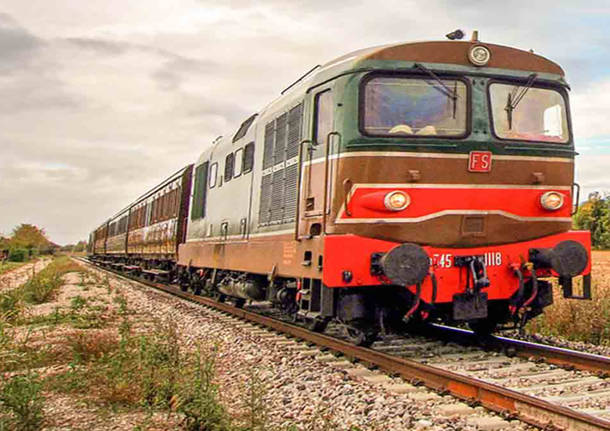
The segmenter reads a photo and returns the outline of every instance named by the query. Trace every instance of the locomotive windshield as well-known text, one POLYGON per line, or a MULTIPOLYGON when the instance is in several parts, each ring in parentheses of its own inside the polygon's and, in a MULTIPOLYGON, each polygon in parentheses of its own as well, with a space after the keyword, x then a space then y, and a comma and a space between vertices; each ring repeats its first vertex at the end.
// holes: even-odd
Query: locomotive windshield
POLYGON ((567 143, 569 139, 569 135, 566 108, 564 99, 558 91, 549 89, 497 83, 492 83, 489 88, 494 130, 497 137, 505 139, 545 142, 567 143))
POLYGON ((453 79, 430 79, 399 77, 376 77, 369 80, 366 84, 364 92, 364 108, 363 127, 365 132, 372 135, 410 137, 429 136, 460 136, 465 135, 467 128, 467 90, 464 82, 453 79))

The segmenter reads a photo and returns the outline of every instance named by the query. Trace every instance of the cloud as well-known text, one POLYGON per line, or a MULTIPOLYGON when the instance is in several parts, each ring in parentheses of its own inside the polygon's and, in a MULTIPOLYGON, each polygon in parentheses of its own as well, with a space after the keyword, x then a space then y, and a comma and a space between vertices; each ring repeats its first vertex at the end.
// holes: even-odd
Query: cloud
POLYGON ((18 24, 10 15, 4 13, 0 13, 0 48, 3 54, 3 58, 8 57, 26 52, 32 52, 42 44, 41 40, 35 37, 18 24))
POLYGON ((603 192, 610 192, 610 175, 608 175, 608 168, 610 165, 610 154, 602 155, 581 155, 576 158, 576 171, 575 180, 582 186, 581 195, 581 201, 585 198, 592 192, 596 191, 603 192))
POLYGON ((90 50, 98 54, 111 55, 119 55, 125 53, 132 45, 119 42, 94 38, 72 37, 63 39, 66 42, 82 49, 86 50, 90 50))

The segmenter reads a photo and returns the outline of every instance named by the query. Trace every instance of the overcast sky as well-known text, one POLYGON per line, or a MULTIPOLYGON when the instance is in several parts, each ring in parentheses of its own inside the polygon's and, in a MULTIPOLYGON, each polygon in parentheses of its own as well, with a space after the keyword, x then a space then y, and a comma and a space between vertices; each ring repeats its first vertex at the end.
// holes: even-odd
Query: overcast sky
POLYGON ((271 101, 291 82, 313 66, 359 48, 392 42, 443 39, 443 35, 455 29, 479 30, 481 40, 533 50, 563 65, 572 88, 571 101, 578 157, 576 174, 586 193, 595 190, 610 190, 610 11, 609 2, 541 1, 393 1, 273 0, 256 2, 243 0, 113 0, 77 2, 73 0, 3 0, 0 9, 0 233, 8 234, 16 224, 26 222, 46 228, 51 240, 63 244, 87 238, 89 230, 169 174, 196 159, 201 151, 218 135, 232 133, 239 122, 271 101))

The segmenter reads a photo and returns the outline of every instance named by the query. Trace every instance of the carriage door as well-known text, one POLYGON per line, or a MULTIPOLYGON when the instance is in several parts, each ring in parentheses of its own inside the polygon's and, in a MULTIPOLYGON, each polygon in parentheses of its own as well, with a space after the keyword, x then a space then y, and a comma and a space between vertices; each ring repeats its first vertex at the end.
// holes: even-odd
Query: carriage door
POLYGON ((327 175, 328 161, 327 145, 328 135, 333 129, 333 96, 331 88, 319 92, 314 96, 313 105, 314 114, 310 141, 303 142, 301 161, 301 192, 298 233, 299 238, 308 238, 320 235, 323 229, 323 213, 329 206, 324 202, 325 194, 328 198, 329 193, 325 193, 325 186, 327 190, 330 183, 330 175, 327 175))

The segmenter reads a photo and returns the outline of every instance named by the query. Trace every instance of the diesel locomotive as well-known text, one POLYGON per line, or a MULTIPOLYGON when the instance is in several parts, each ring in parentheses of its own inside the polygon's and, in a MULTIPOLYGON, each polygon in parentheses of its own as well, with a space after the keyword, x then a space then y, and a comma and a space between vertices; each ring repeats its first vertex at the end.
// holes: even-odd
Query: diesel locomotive
POLYGON ((323 330, 331 319, 343 325, 347 336, 356 344, 371 344, 381 331, 402 330, 407 322, 466 322, 477 332, 490 333, 500 326, 522 325, 552 303, 553 278, 566 298, 590 298, 590 233, 571 230, 571 217, 578 190, 574 182, 574 146, 569 109, 568 88, 561 66, 532 52, 474 40, 468 41, 439 41, 395 44, 359 50, 312 69, 261 111, 245 120, 235 131, 214 141, 193 165, 189 165, 106 221, 90 235, 90 254, 94 260, 134 274, 176 283, 199 294, 212 295, 242 307, 246 301, 265 302, 315 330, 323 330))

